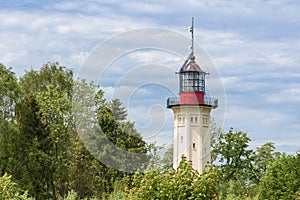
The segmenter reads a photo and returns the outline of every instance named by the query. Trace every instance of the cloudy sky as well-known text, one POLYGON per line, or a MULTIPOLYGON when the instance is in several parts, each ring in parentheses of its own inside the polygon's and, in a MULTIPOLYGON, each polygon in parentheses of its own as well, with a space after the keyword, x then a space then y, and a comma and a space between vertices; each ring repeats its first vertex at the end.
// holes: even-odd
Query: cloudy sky
POLYGON ((178 81, 175 73, 182 64, 189 51, 190 34, 187 30, 191 23, 191 17, 195 16, 195 39, 197 46, 195 50, 198 64, 209 73, 207 84, 210 95, 219 98, 220 107, 212 112, 218 126, 222 126, 225 131, 231 127, 247 132, 251 138, 253 148, 269 141, 275 142, 277 150, 292 153, 300 148, 300 53, 300 2, 296 0, 251 0, 226 0, 148 1, 115 0, 63 1, 54 0, 48 1, 18 0, 8 1, 0 0, 0 62, 7 66, 11 66, 18 76, 22 76, 26 70, 40 68, 44 63, 57 61, 76 72, 77 76, 97 80, 105 91, 108 99, 119 97, 123 101, 129 112, 129 119, 134 121, 146 140, 168 145, 172 143, 172 111, 165 108, 167 97, 177 95, 178 81))

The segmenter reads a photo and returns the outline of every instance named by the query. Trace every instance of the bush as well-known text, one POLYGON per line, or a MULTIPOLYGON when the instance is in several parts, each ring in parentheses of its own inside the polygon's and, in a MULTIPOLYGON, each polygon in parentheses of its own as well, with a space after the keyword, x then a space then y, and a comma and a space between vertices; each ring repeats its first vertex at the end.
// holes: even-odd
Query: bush
POLYGON ((20 188, 18 188, 17 184, 11 180, 12 176, 5 173, 0 179, 0 200, 14 199, 17 200, 29 200, 29 199, 33 200, 35 198, 28 198, 28 193, 27 191, 21 192, 20 188))

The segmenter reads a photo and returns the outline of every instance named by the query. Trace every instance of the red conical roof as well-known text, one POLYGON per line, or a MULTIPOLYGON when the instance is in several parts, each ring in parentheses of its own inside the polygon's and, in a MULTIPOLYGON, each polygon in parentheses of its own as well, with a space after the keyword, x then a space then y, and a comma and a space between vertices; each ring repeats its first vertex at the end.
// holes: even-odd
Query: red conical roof
POLYGON ((203 71, 200 67, 195 61, 195 57, 194 55, 190 55, 189 58, 188 62, 185 62, 183 66, 181 67, 180 72, 190 72, 194 71, 199 72, 203 72, 203 71))

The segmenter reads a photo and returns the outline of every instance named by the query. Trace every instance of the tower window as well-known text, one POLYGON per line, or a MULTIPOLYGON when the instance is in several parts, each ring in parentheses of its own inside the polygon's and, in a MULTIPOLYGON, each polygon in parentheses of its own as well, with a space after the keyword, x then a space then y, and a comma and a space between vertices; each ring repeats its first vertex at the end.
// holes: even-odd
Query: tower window
POLYGON ((190 118, 190 122, 193 123, 198 123, 198 117, 195 116, 191 116, 190 118))
POLYGON ((184 115, 180 115, 176 118, 178 119, 178 123, 180 124, 184 124, 185 123, 185 119, 184 115))
POLYGON ((196 144, 194 142, 192 145, 193 149, 197 148, 196 147, 196 144))
POLYGON ((208 115, 204 115, 203 118, 203 126, 209 126, 209 119, 208 115))
POLYGON ((180 142, 183 143, 183 136, 180 137, 180 142))

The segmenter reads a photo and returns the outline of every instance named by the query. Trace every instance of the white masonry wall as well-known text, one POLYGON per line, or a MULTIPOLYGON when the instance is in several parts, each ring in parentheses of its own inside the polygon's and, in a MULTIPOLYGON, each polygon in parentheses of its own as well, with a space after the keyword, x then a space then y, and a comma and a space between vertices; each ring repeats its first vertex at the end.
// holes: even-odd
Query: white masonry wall
POLYGON ((174 141, 173 164, 173 168, 177 169, 183 155, 189 160, 192 161, 192 167, 201 174, 207 164, 210 164, 211 160, 210 148, 211 144, 211 139, 209 130, 210 126, 210 115, 211 107, 207 106, 203 106, 193 105, 190 106, 186 105, 176 106, 172 107, 174 114, 174 141))

